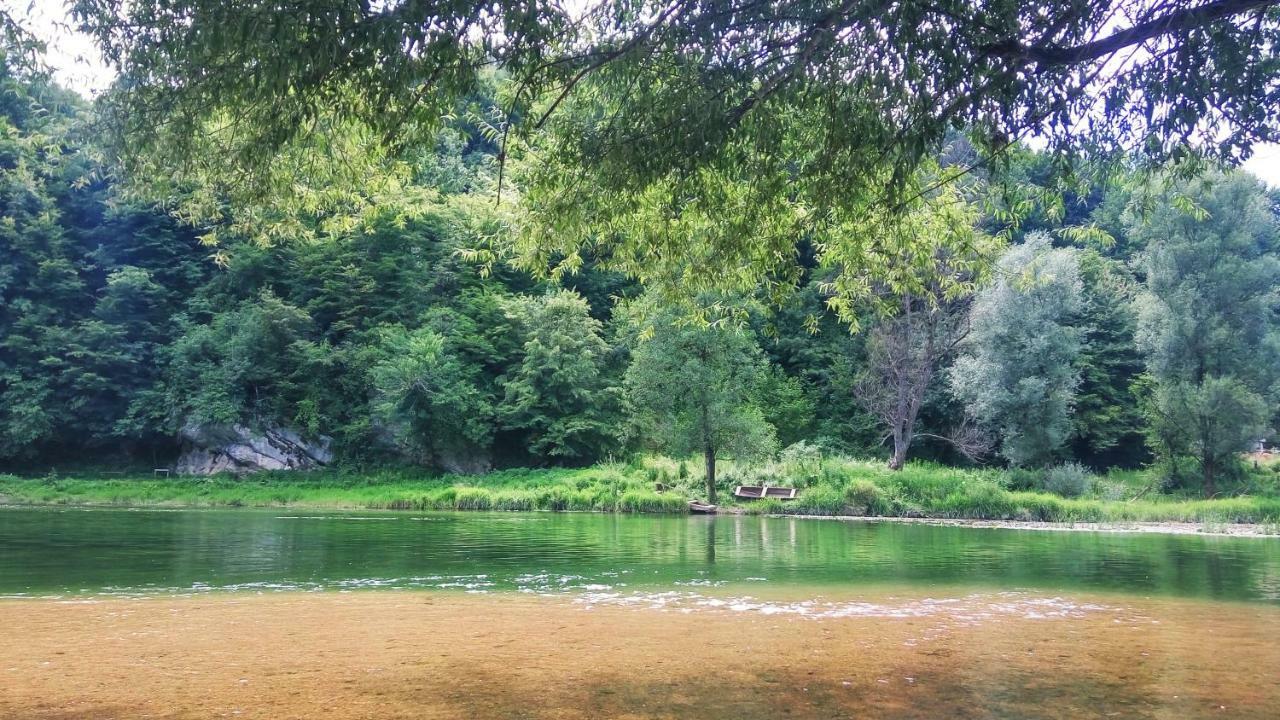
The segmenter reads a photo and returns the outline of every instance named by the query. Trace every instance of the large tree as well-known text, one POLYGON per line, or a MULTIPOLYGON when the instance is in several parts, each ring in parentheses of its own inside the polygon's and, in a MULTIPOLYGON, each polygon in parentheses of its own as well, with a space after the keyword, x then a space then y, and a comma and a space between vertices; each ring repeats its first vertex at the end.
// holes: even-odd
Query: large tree
POLYGON ((1025 242, 1010 249, 998 263, 995 282, 976 297, 971 313, 972 328, 964 352, 950 371, 953 390, 976 419, 998 432, 1001 454, 1012 464, 1024 466, 1046 466, 1056 460, 1071 431, 1070 414, 1080 376, 1076 363, 1080 347, 1080 331, 1071 323, 1082 306, 1082 290, 1077 253, 1071 249, 1053 249, 1047 234, 1033 233, 1025 242))
POLYGON ((627 401, 634 414, 633 432, 641 444, 677 454, 696 452, 704 457, 706 490, 709 502, 716 502, 716 461, 722 454, 729 454, 738 459, 766 456, 776 449, 775 433, 758 404, 758 394, 767 372, 767 362, 750 334, 729 327, 678 326, 668 318, 660 318, 652 327, 651 337, 639 340, 626 376, 627 401))
POLYGON ((1234 456, 1262 434, 1268 420, 1267 405, 1275 401, 1280 379, 1280 327, 1278 323, 1280 270, 1277 223, 1261 185, 1251 176, 1238 173, 1206 177, 1148 196, 1134 208, 1132 233, 1147 243, 1139 264, 1146 277, 1146 289, 1139 299, 1138 342, 1156 386, 1149 407, 1157 449, 1168 458, 1191 454, 1200 465, 1204 493, 1214 495, 1219 473, 1230 469, 1234 456))
MULTIPOLYGON (((921 256, 902 255, 901 264, 918 274, 911 286, 881 287, 878 295, 883 315, 870 331, 866 347, 866 365, 856 389, 858 402, 879 421, 893 445, 888 467, 901 470, 917 433, 916 424, 937 371, 967 335, 970 327, 968 310, 973 293, 985 275, 986 265, 997 254, 998 243, 975 228, 979 218, 975 208, 945 193, 904 218, 895 230, 910 235, 910 242, 895 242, 894 246, 918 248, 921 256)), ((969 452, 972 444, 955 433, 946 438, 963 452, 969 452)))
POLYGON ((503 381, 504 397, 498 410, 500 421, 506 428, 519 431, 526 436, 526 447, 532 457, 576 464, 588 463, 600 459, 616 444, 621 389, 609 374, 610 346, 603 340, 601 323, 590 316, 587 301, 573 291, 564 290, 540 297, 525 299, 515 303, 515 313, 526 334, 520 361, 503 381))

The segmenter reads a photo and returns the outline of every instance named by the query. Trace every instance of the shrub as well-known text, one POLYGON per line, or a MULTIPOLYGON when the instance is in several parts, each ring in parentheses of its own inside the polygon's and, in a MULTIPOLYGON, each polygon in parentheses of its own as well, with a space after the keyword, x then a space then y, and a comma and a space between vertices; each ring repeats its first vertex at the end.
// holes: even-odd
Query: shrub
POLYGON ((822 472, 822 451, 820 446, 800 441, 785 448, 780 454, 780 462, 787 470, 797 484, 808 487, 816 483, 822 472))
POLYGON ((687 512, 687 503, 682 498, 672 495, 665 495, 647 491, 628 491, 622 495, 617 504, 617 510, 621 512, 644 513, 664 513, 687 512))
POLYGON ((572 492, 568 496, 566 509, 573 511, 610 510, 614 509, 611 499, 611 492, 607 489, 603 489, 597 494, 587 491, 572 492))
POLYGON ((845 501, 848 505, 864 514, 882 514, 882 510, 885 504, 884 492, 872 481, 865 479, 854 479, 845 490, 845 501))
POLYGON ((1042 471, 1016 467, 1006 470, 1001 476, 1001 480, 1007 489, 1018 491, 1026 491, 1039 489, 1043 486, 1044 478, 1042 471))
POLYGON ((1005 490, 996 483, 989 481, 971 481, 950 494, 940 502, 935 504, 933 509, 944 517, 986 519, 1009 519, 1020 516, 1020 509, 1014 499, 1014 495, 1005 490))
POLYGON ((457 494, 457 488, 453 487, 446 487, 428 496, 429 500, 424 499, 424 509, 430 508, 441 509, 453 508, 455 499, 457 494), (426 504, 430 501, 430 505, 426 504))
POLYGON ((539 489, 535 492, 535 503, 538 508, 553 511, 564 511, 569 509, 573 493, 567 486, 558 485, 539 489))
POLYGON ((531 492, 514 490, 516 491, 505 491, 494 494, 492 500, 492 509, 504 511, 529 511, 535 508, 534 498, 531 492))
POLYGON ((1077 497, 1084 494, 1089 490, 1092 483, 1092 477, 1088 469, 1078 463, 1073 462, 1059 465, 1048 470, 1045 475, 1043 486, 1045 490, 1066 497, 1077 497))
POLYGON ((775 498, 767 498, 758 501, 746 506, 745 510, 747 514, 756 515, 772 515, 783 514, 787 512, 789 508, 784 502, 775 498))

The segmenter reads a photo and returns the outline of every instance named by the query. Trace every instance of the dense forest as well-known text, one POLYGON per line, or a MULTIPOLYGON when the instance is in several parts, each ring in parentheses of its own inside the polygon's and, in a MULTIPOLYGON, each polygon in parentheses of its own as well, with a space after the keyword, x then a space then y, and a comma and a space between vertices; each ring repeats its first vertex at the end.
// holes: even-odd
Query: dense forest
MULTIPOLYGON (((373 206, 348 227, 266 242, 230 197, 221 199, 220 222, 194 222, 183 209, 208 200, 209 187, 182 177, 163 200, 139 195, 106 159, 93 106, 43 76, 7 61, 0 72, 0 463, 15 472, 60 465, 165 466, 223 433, 271 434, 321 446, 317 461, 355 467, 406 464, 471 473, 512 466, 584 465, 645 450, 704 458, 713 476, 715 459, 766 457, 797 443, 901 465, 909 458, 1041 468, 1077 463, 1095 470, 1158 465, 1168 486, 1215 492, 1238 475, 1241 454, 1271 435, 1280 396, 1280 197, 1246 173, 1211 170, 1194 177, 1135 171, 1075 188, 1055 204, 1026 201, 1046 188, 1053 158, 1022 147, 999 173, 977 173, 943 203, 925 204, 905 227, 929 250, 910 259, 920 283, 872 285, 863 302, 848 302, 837 286, 849 278, 817 260, 810 238, 792 237, 801 272, 793 291, 699 297, 720 312, 691 317, 683 305, 619 272, 599 269, 589 253, 575 273, 536 275, 482 251, 508 228, 498 196, 503 141, 484 120, 501 89, 498 75, 461 101, 431 146, 414 153, 401 195, 415 199, 412 214, 399 201, 373 206), (964 254, 927 240, 965 232, 964 254)), ((974 152, 957 134, 935 164, 939 172, 974 152)))

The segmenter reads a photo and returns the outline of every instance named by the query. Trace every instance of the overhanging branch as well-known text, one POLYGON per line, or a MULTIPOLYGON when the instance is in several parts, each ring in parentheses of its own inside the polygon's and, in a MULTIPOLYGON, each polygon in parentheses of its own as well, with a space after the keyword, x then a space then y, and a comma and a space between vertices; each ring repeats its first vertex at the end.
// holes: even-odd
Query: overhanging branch
POLYGON ((1072 65, 1105 57, 1125 48, 1165 35, 1193 30, 1232 17, 1277 5, 1280 0, 1218 0, 1200 6, 1181 9, 1085 44, 1066 47, 1047 45, 1024 45, 1015 40, 989 45, 983 48, 983 56, 998 57, 1046 66, 1072 65))

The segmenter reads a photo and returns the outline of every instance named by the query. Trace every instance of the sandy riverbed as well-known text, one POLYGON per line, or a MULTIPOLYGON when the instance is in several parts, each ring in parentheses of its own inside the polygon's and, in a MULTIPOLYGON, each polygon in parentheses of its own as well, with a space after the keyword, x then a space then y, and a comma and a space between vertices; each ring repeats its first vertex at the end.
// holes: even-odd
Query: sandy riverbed
POLYGON ((154 718, 734 718, 1224 718, 1275 718, 1280 707, 1280 607, 1172 601, 1055 600, 1063 612, 1041 613, 1036 597, 970 597, 968 611, 894 612, 921 605, 922 598, 880 597, 873 606, 887 611, 825 619, 722 608, 686 612, 521 596, 410 592, 237 594, 139 599, 0 601, 0 716, 8 720, 154 718), (985 602, 1001 612, 975 612, 985 602))

